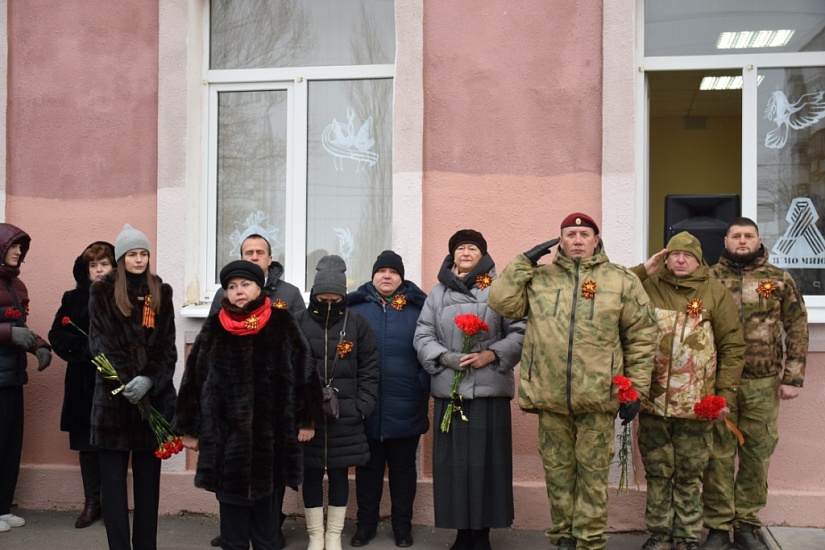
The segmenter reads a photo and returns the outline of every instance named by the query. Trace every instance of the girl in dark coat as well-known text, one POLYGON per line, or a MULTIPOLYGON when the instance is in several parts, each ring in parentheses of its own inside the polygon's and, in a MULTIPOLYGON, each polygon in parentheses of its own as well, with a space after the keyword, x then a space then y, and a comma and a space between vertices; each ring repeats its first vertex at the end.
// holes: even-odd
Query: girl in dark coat
POLYGON ((67 362, 64 386, 64 398, 61 416, 61 430, 69 433, 70 448, 79 452, 79 460, 85 498, 84 509, 74 524, 76 528, 88 527, 101 516, 100 490, 100 468, 97 449, 90 445, 90 418, 97 371, 93 363, 88 341, 89 319, 88 304, 91 284, 111 272, 115 264, 113 247, 110 243, 98 241, 89 245, 75 261, 73 271, 74 278, 77 284, 75 289, 65 292, 49 333, 49 339, 56 354, 67 362), (63 323, 67 317, 72 323, 63 323))
POLYGON ((350 543, 356 547, 365 546, 376 534, 384 480, 385 469, 389 468, 389 482, 391 497, 391 517, 396 546, 407 547, 413 544, 411 532, 413 506, 417 485, 416 457, 420 436, 429 430, 428 408, 431 376, 419 364, 413 344, 416 323, 427 296, 415 284, 404 279, 405 272, 402 258, 393 251, 383 251, 373 265, 373 278, 347 297, 349 309, 362 314, 373 330, 379 350, 381 371, 377 404, 372 414, 366 421, 366 431, 370 453, 370 462, 356 468, 356 493, 358 505, 358 520, 357 531, 350 543))
POLYGON ((145 234, 126 224, 115 242, 116 269, 91 287, 89 307, 90 322, 89 341, 92 355, 104 354, 112 364, 125 388, 121 393, 111 396, 112 384, 98 375, 94 394, 91 419, 91 443, 99 449, 103 501, 106 507, 105 522, 109 548, 115 550, 156 550, 157 520, 161 463, 154 453, 157 443, 148 422, 142 418, 137 404, 144 398, 170 421, 173 415, 176 395, 172 381, 177 357, 172 289, 151 272, 149 265, 150 246, 145 234), (134 527, 130 545, 126 479, 130 455, 133 474, 134 500, 134 527))
POLYGON ((348 495, 348 467, 365 465, 369 459, 367 439, 364 430, 364 420, 370 416, 376 403, 379 372, 378 353, 370 327, 364 318, 346 308, 346 266, 342 258, 333 255, 324 257, 318 262, 308 310, 300 318, 300 325, 310 344, 312 359, 323 383, 330 383, 337 391, 340 413, 337 420, 318 419, 315 436, 305 448, 303 497, 308 531, 310 538, 308 550, 340 550, 348 495), (325 469, 329 480, 329 503, 326 533, 324 537, 323 510, 323 478, 325 469), (333 372, 336 356, 338 360, 333 372))
POLYGON ((256 550, 278 549, 279 518, 284 487, 301 485, 303 474, 302 443, 314 436, 314 419, 320 407, 321 389, 308 361, 306 344, 296 322, 287 310, 273 307, 269 297, 263 292, 264 275, 260 267, 249 261, 237 260, 222 268, 220 280, 225 293, 220 311, 206 320, 189 355, 178 398, 174 428, 184 435, 184 446, 199 451, 195 485, 215 493, 219 501, 222 549, 248 549, 250 541, 256 550))

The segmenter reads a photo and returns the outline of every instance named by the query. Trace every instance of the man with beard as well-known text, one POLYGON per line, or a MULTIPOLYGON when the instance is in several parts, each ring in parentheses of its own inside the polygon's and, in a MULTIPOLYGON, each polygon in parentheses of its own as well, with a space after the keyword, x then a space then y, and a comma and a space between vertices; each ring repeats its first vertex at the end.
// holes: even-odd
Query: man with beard
POLYGON ((714 439, 710 462, 705 474, 703 496, 705 526, 711 529, 702 550, 724 550, 730 548, 729 529, 734 528, 734 543, 740 550, 769 550, 761 536, 758 512, 766 505, 768 466, 778 440, 777 420, 780 400, 794 399, 799 395, 804 379, 808 341, 807 314, 803 298, 795 281, 787 272, 769 263, 768 254, 761 241, 756 223, 749 218, 737 218, 730 223, 724 240, 725 248, 719 261, 711 271, 729 290, 738 304, 746 341, 745 360, 736 405, 727 418, 735 423, 744 436, 744 444, 738 448, 739 468, 735 472, 736 441, 732 433, 722 424, 714 426, 714 439))

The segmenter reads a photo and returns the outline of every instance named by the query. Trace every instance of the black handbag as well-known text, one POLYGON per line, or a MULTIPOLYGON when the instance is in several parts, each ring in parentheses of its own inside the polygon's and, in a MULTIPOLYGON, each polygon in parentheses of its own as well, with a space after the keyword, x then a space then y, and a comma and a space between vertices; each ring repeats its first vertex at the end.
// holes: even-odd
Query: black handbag
MULTIPOLYGON (((339 417, 339 405, 337 392, 337 388, 333 387, 332 383, 340 355, 336 345, 336 349, 332 368, 327 383, 322 389, 323 401, 322 408, 327 420, 337 420, 339 417)), ((348 310, 346 310, 342 329, 339 334, 339 339, 338 344, 341 344, 346 333, 346 328, 348 316, 348 310)))

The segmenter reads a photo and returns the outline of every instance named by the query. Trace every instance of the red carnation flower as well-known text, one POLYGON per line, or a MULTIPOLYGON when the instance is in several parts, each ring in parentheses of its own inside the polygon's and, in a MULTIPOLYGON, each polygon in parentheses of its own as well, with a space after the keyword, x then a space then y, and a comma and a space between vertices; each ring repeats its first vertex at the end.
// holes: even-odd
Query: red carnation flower
POLYGON ((629 389, 622 389, 620 388, 617 394, 620 403, 625 403, 637 401, 639 398, 639 394, 637 390, 631 388, 629 389))
POLYGON ((699 403, 694 404, 694 412, 701 418, 708 420, 716 419, 719 415, 722 409, 726 407, 726 401, 724 397, 713 395, 707 395, 699 403))
POLYGON ((455 322, 459 329, 468 336, 472 336, 476 334, 480 331, 489 331, 489 325, 476 315, 472 314, 463 314, 455 317, 455 322))
POLYGON ((622 375, 615 375, 613 379, 613 384, 619 387, 620 390, 627 390, 631 389, 632 385, 631 380, 626 377, 622 375))

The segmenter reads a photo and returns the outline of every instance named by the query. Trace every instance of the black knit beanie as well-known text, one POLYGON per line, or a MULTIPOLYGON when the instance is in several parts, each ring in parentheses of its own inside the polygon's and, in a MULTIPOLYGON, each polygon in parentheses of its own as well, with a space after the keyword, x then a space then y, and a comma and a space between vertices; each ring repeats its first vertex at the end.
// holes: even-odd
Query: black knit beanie
POLYGON ((391 250, 385 250, 378 255, 377 259, 373 265, 372 272, 373 277, 377 271, 382 268, 390 268, 395 270, 400 276, 403 281, 405 275, 405 271, 403 261, 400 255, 391 250))

